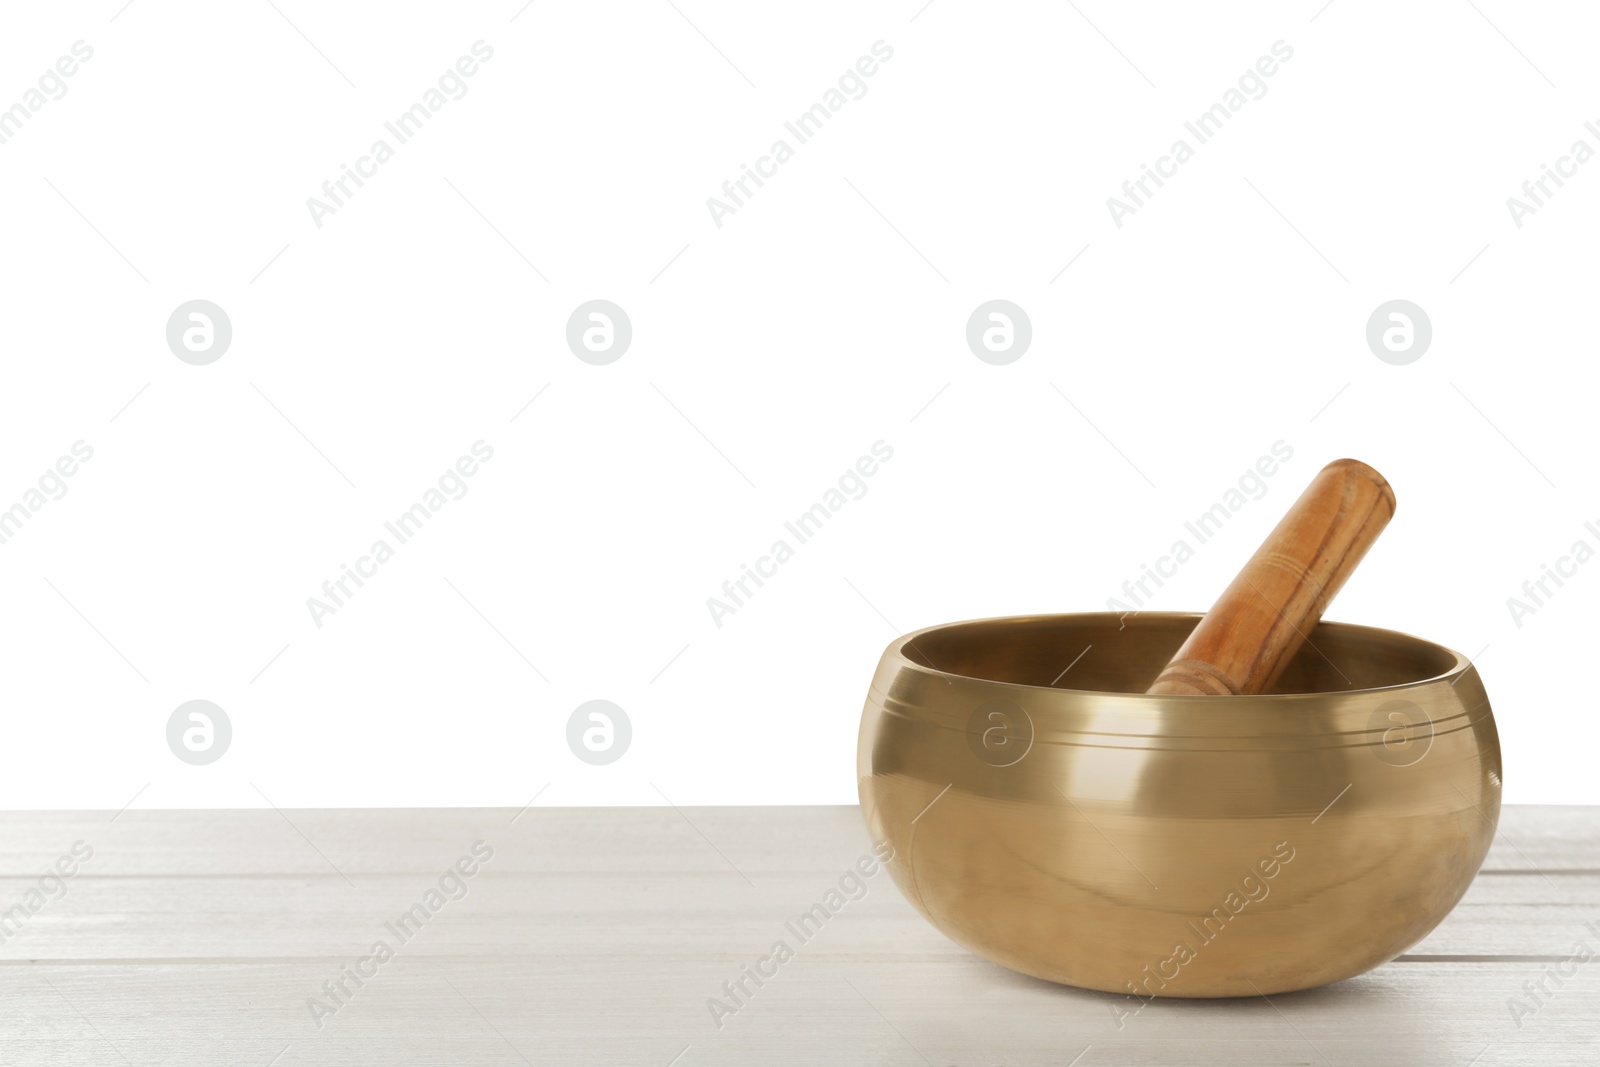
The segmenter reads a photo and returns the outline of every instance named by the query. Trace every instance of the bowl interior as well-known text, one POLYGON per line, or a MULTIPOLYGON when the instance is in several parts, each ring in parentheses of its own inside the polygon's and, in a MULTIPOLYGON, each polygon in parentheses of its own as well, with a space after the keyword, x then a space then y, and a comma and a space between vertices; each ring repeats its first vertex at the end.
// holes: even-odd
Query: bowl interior
MULTIPOLYGON (((898 651, 910 664, 969 678, 1010 684, 1112 693, 1142 693, 1198 623, 1199 614, 1153 613, 1125 616, 1113 612, 1002 618, 947 624, 902 637, 898 651), (1092 650, 1074 663, 1072 658, 1084 649, 1092 650)), ((1272 695, 1338 693, 1411 685, 1448 676, 1467 667, 1466 659, 1448 648, 1398 632, 1344 623, 1321 622, 1308 635, 1308 639, 1272 691, 1272 695)))

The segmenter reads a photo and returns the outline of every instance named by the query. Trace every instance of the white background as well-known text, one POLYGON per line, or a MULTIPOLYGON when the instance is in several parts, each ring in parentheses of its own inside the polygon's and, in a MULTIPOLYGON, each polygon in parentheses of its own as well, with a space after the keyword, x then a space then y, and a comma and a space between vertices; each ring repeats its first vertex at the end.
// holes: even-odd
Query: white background
POLYGON ((4 688, 0 807, 399 805, 853 802, 859 709, 878 654, 895 632, 972 616, 1099 609, 1280 439, 1295 457, 1156 597, 1154 608, 1203 610, 1322 462, 1353 454, 1387 473, 1401 501, 1396 519, 1329 615, 1424 635, 1478 658, 1501 726, 1508 802, 1600 802, 1590 683, 1600 562, 1585 567, 1518 628, 1505 602, 1600 519, 1592 475, 1597 161, 1517 229, 1505 202, 1600 119, 1594 15, 1579 5, 1306 3, 1211 8, 959 3, 745 5, 708 1, 374 6, 109 0, 89 5, 8 5, 0 38, 0 106, 11 106, 79 39, 95 55, 0 151, 4 388, 0 393, 0 507, 12 505, 80 438, 95 455, 0 551, 4 688), (879 439, 895 454, 830 525, 719 630, 705 604, 879 439), (319 630, 305 605, 480 438, 495 455, 427 528, 319 630), (1116 228, 1105 203, 1281 39, 1294 57, 1144 208, 1116 228), (320 230, 305 206, 481 38, 494 58, 320 230), (894 58, 721 229, 705 204, 882 39, 894 58), (632 717, 633 747, 609 767, 582 764, 565 746, 567 715, 592 698, 615 700, 632 717), (963 339, 972 309, 992 297, 1016 301, 1032 318, 1033 346, 1009 367, 980 363, 963 339), (1394 297, 1418 302, 1433 321, 1433 346, 1408 367, 1380 363, 1363 338, 1371 310, 1394 297), (223 306, 235 332, 224 358, 200 368, 176 360, 163 336, 172 309, 198 297, 223 306), (191 768, 166 749, 168 714, 195 697, 226 708, 235 737, 219 763, 191 768), (635 339, 614 365, 585 365, 564 344, 568 314, 593 297, 627 309, 635 339))

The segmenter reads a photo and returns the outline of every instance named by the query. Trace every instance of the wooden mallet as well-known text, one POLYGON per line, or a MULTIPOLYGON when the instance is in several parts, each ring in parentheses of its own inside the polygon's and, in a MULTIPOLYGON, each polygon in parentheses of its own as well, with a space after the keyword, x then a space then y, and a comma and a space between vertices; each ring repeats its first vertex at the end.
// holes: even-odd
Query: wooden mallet
POLYGON ((1322 469, 1188 637, 1147 692, 1172 695, 1236 695, 1268 692, 1305 641, 1324 611, 1394 514, 1396 497, 1386 479, 1373 468, 1355 459, 1338 459, 1322 469))

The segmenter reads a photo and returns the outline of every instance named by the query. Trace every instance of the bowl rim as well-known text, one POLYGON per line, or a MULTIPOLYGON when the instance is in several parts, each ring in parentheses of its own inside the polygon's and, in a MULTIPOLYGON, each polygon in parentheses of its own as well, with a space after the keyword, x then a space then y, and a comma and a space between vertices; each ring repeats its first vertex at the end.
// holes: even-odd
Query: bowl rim
MULTIPOLYGON (((942 670, 906 657, 905 649, 919 637, 956 627, 986 623, 1098 618, 1108 620, 1128 616, 1167 620, 1200 620, 1204 613, 1176 611, 1141 611, 1132 613, 1101 611, 994 616, 940 623, 900 635, 886 646, 884 657, 893 657, 897 668, 914 670, 928 675, 1032 692, 1046 692, 1158 702, 1216 700, 1214 696, 1195 696, 1080 689, 1003 681, 942 670)), ((1331 696, 1348 696, 1406 691, 1443 682, 1453 685, 1475 667, 1470 659, 1454 649, 1403 631, 1352 623, 1321 620, 1318 625, 1349 631, 1415 641, 1448 654, 1456 660, 1452 667, 1437 675, 1384 686, 1320 692, 1243 694, 1229 700, 1268 701, 1324 700, 1331 696)))

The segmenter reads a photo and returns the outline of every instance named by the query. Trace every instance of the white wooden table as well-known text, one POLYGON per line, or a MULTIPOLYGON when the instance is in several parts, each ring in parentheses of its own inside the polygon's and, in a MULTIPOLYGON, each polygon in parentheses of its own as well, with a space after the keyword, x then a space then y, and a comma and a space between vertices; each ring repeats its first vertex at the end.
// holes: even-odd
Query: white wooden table
POLYGON ((1118 1027, 1122 998, 1049 985, 998 968, 953 945, 920 919, 881 871, 803 944, 785 924, 825 898, 870 846, 854 807, 807 808, 249 811, 0 814, 0 1062, 8 1065, 595 1064, 1055 1065, 1152 1064, 1506 1065, 1600 1064, 1600 808, 1507 808, 1489 862, 1461 905, 1435 933, 1398 961, 1335 987, 1272 998, 1214 1002, 1156 1001, 1118 1027), (783 940, 794 950, 739 1006, 724 990, 783 940), (428 895, 459 859, 473 874, 428 895), (73 877, 42 879, 62 856, 73 877), (714 1022, 709 998, 738 1009, 714 1022), (494 850, 491 860, 473 863, 476 841, 494 850), (1583 941, 1595 960, 1569 963, 1583 941), (385 962, 371 956, 378 941, 394 951, 385 962), (1530 1010, 1514 1020, 1512 997, 1530 1010))

